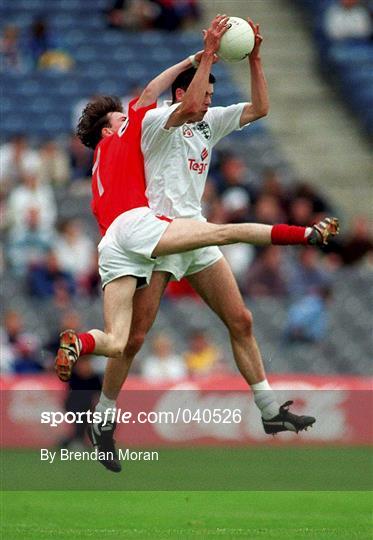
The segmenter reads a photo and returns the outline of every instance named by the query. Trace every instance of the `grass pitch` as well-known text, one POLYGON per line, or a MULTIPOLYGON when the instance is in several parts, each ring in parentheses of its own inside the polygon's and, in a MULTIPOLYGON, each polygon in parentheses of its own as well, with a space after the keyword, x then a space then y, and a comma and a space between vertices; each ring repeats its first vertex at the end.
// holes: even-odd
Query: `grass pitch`
POLYGON ((311 539, 372 540, 371 516, 372 504, 371 494, 366 492, 121 492, 74 492, 7 492, 2 495, 3 522, 1 540, 102 539, 131 539, 222 538, 271 539, 282 540, 311 539))
POLYGON ((370 448, 195 448, 191 449, 161 449, 158 463, 124 462, 122 473, 117 475, 109 472, 97 463, 67 463, 41 464, 36 452, 18 451, 4 451, 1 457, 3 486, 6 490, 1 497, 1 540, 103 539, 146 539, 233 538, 290 540, 305 539, 372 540, 372 492, 368 491, 372 482, 372 461, 370 448), (214 489, 208 486, 224 485, 223 489, 214 489))

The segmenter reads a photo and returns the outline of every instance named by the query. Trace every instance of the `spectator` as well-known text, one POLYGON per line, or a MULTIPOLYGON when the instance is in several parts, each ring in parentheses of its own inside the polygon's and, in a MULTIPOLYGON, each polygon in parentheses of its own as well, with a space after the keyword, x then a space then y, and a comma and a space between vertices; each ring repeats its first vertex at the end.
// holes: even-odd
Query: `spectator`
POLYGON ((54 226, 57 214, 56 205, 53 192, 50 186, 45 184, 43 186, 40 181, 40 160, 31 165, 29 162, 28 169, 23 172, 22 184, 15 188, 11 193, 8 200, 8 215, 12 228, 14 232, 27 230, 30 211, 34 210, 38 212, 39 218, 39 231, 45 231, 47 234, 54 226))
POLYGON ((43 230, 40 226, 40 217, 39 210, 35 208, 30 208, 26 214, 25 227, 14 230, 9 234, 8 243, 8 258, 12 269, 16 276, 20 277, 25 276, 29 267, 33 265, 39 264, 47 252, 51 248, 52 240, 52 234, 50 230, 43 230))
POLYGON ((248 198, 250 199, 248 171, 245 162, 241 157, 234 154, 224 154, 221 158, 218 168, 213 174, 212 178, 219 194, 223 194, 228 190, 234 188, 240 188, 247 192, 248 198))
POLYGON ((245 283, 247 276, 248 269, 252 263, 255 255, 255 249, 253 246, 245 244, 231 244, 233 245, 222 246, 221 250, 224 256, 227 260, 232 270, 241 291, 245 291, 245 283))
POLYGON ((33 373, 43 371, 43 366, 41 360, 41 352, 39 340, 31 333, 25 332, 24 327, 24 323, 21 314, 15 310, 9 310, 5 312, 4 321, 4 332, 6 345, 10 348, 13 362, 12 369, 15 373, 33 373))
POLYGON ((300 298, 292 304, 289 309, 285 333, 285 338, 289 343, 304 342, 320 342, 328 335, 328 304, 331 294, 329 287, 323 287, 319 290, 300 298))
POLYGON ((159 11, 154 3, 149 0, 115 0, 111 8, 108 12, 107 17, 109 27, 113 28, 130 30, 135 31, 148 29, 152 27, 159 11))
POLYGON ((191 333, 189 340, 189 350, 185 355, 185 359, 190 375, 194 377, 197 377, 209 375, 218 370, 221 366, 222 356, 221 352, 210 340, 204 331, 198 330, 191 333))
MULTIPOLYGON (((249 213, 250 199, 247 190, 242 187, 233 187, 226 190, 221 197, 221 203, 224 214, 225 222, 230 223, 240 223, 249 221, 249 213)), ((242 288, 247 274, 247 269, 250 265, 254 256, 255 248, 251 245, 240 243, 242 244, 234 244, 221 247, 221 250, 228 261, 231 267, 240 288, 242 288)))
POLYGON ((43 261, 31 267, 28 273, 28 285, 30 295, 35 297, 41 300, 56 297, 60 299, 61 295, 65 298, 71 298, 75 293, 76 288, 74 279, 71 273, 62 270, 55 252, 50 250, 43 261))
POLYGON ((8 72, 14 72, 19 73, 24 72, 26 67, 21 48, 19 37, 19 28, 12 25, 8 25, 4 27, 0 42, 1 71, 8 72))
POLYGON ((116 28, 123 28, 127 30, 144 30, 154 28, 170 31, 178 30, 189 26, 199 18, 199 12, 197 0, 115 0, 108 14, 107 18, 109 27, 116 28))
POLYGON ((226 213, 220 198, 217 197, 211 200, 207 211, 203 213, 208 220, 210 222, 218 224, 227 223, 226 217, 226 213))
POLYGON ((15 360, 15 354, 12 346, 9 341, 8 336, 3 326, 0 326, 0 352, 1 350, 0 359, 0 373, 3 374, 12 373, 15 360))
POLYGON ((41 161, 40 170, 40 177, 42 182, 51 184, 55 186, 61 186, 67 183, 70 179, 70 167, 68 155, 54 140, 46 140, 42 145, 40 149, 40 157, 41 161))
POLYGON ((51 33, 47 23, 44 18, 39 18, 34 20, 34 21, 29 29, 29 51, 33 65, 36 68, 38 65, 40 58, 46 53, 56 48, 56 42, 54 37, 51 33))
POLYGON ((263 171, 259 194, 256 194, 255 201, 259 195, 268 195, 276 198, 280 206, 282 211, 285 212, 288 206, 289 200, 289 195, 283 185, 280 178, 279 172, 275 169, 268 167, 263 171))
POLYGON ((183 29, 194 24, 199 18, 199 10, 197 0, 152 0, 159 10, 154 20, 154 27, 162 30, 173 31, 183 29))
POLYGON ((58 228, 58 232, 54 246, 58 263, 62 271, 69 273, 72 275, 77 284, 83 283, 90 270, 91 262, 96 250, 92 241, 84 231, 80 219, 67 219, 61 223, 58 228))
MULTIPOLYGON (((218 197, 215 184, 213 180, 208 176, 205 186, 205 188, 202 199, 202 207, 203 215, 207 217, 208 221, 211 221, 210 215, 215 212, 215 204, 222 204, 218 197)), ((225 216, 222 219, 221 223, 226 223, 225 216)), ((224 212, 222 208, 223 214, 224 212)))
POLYGON ((266 195, 264 194, 259 197, 256 202, 253 209, 254 215, 254 220, 259 223, 263 223, 272 224, 279 223, 283 222, 285 218, 284 213, 277 198, 272 195, 266 195))
POLYGON ((291 201, 289 209, 289 224, 301 226, 306 226, 310 225, 314 222, 313 205, 312 201, 306 197, 302 196, 303 197, 297 197, 291 201))
POLYGON ((370 233, 368 220, 363 215, 355 218, 350 234, 346 238, 344 242, 342 242, 339 252, 340 255, 344 264, 351 265, 360 261, 369 254, 372 254, 373 250, 373 239, 370 233))
POLYGON ((313 214, 328 214, 333 212, 332 208, 328 201, 321 195, 316 190, 312 185, 307 182, 300 182, 295 186, 294 193, 295 198, 305 198, 310 202, 312 206, 312 210, 313 214))
POLYGON ((23 182, 25 174, 30 168, 32 169, 37 168, 40 164, 40 158, 38 152, 30 148, 26 137, 23 133, 18 133, 13 136, 10 141, 4 144, 0 148, 0 189, 2 193, 6 194, 19 183, 23 182))
POLYGON ((92 151, 83 145, 79 139, 75 134, 72 134, 69 142, 68 149, 68 153, 70 162, 71 172, 71 181, 87 179, 91 176, 92 166, 92 151))
POLYGON ((51 50, 44 53, 40 58, 38 64, 38 68, 41 70, 46 70, 60 72, 68 72, 73 68, 75 63, 72 57, 66 51, 58 50, 51 50))
POLYGON ((249 214, 250 198, 246 189, 242 187, 234 187, 226 190, 223 194, 221 198, 222 205, 225 213, 225 218, 227 223, 240 223, 247 222, 249 218, 249 214))
POLYGON ((93 298, 100 297, 102 291, 101 286, 101 280, 98 271, 98 253, 95 248, 92 254, 90 260, 86 261, 86 268, 83 277, 79 283, 80 288, 80 292, 82 295, 85 294, 93 298))
POLYGON ((332 40, 341 40, 354 39, 367 40, 371 37, 372 27, 369 12, 365 6, 358 0, 335 0, 325 12, 324 21, 324 28, 327 37, 332 40))
POLYGON ((249 269, 245 290, 250 297, 284 297, 287 293, 287 282, 285 274, 285 256, 283 248, 276 246, 269 246, 262 251, 249 269))
POLYGON ((141 373, 146 380, 152 383, 172 382, 186 377, 187 371, 183 358, 174 352, 174 347, 172 341, 168 335, 164 333, 159 333, 152 341, 152 351, 149 357, 146 357, 141 367, 141 373))
POLYGON ((327 268, 320 253, 312 248, 307 247, 301 250, 299 255, 289 267, 288 278, 290 284, 291 282, 291 292, 294 297, 303 297, 318 291, 330 285, 333 271, 327 268))

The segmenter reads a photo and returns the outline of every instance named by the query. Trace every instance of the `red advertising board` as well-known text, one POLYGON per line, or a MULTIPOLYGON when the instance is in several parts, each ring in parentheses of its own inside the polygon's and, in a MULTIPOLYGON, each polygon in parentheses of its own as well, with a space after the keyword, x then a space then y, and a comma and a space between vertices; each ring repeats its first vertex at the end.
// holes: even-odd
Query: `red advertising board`
MULTIPOLYGON (((313 429, 299 436, 293 433, 283 433, 274 438, 266 436, 260 422, 260 415, 253 402, 252 395, 242 378, 237 375, 224 375, 194 380, 184 380, 175 384, 161 385, 152 385, 137 377, 129 378, 118 401, 118 413, 122 419, 117 428, 116 437, 117 441, 128 446, 179 446, 271 444, 333 444, 344 445, 371 444, 373 439, 371 419, 366 418, 373 410, 372 378, 289 374, 269 377, 271 384, 278 394, 278 401, 294 400, 293 411, 299 414, 309 414, 316 417, 317 421, 313 429)), ((1 447, 46 447, 56 445, 73 427, 62 420, 67 388, 52 375, 39 376, 4 376, 0 378, 1 400, 1 447), (42 423, 42 413, 57 413, 59 424, 52 427, 49 423, 42 423)))

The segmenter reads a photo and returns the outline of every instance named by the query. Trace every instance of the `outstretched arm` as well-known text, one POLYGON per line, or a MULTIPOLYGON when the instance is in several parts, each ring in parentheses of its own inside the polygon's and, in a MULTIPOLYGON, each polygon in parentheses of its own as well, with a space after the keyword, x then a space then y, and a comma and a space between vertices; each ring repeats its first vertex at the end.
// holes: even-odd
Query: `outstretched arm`
POLYGON ((195 115, 199 114, 208 89, 208 83, 212 65, 216 59, 216 52, 219 48, 221 38, 228 28, 228 17, 225 15, 218 15, 213 20, 209 28, 204 35, 204 50, 201 56, 199 65, 195 74, 180 104, 170 116, 165 126, 166 129, 179 126, 188 121, 193 121, 195 115))
MULTIPOLYGON (((168 68, 149 82, 143 91, 135 105, 134 108, 136 110, 143 107, 146 107, 155 102, 172 84, 178 75, 192 66, 191 56, 168 68)), ((197 52, 195 56, 199 55, 201 54, 197 52)))
POLYGON ((259 25, 255 25, 251 19, 247 19, 254 32, 255 36, 255 43, 254 48, 249 57, 250 74, 251 82, 251 103, 249 103, 245 106, 241 115, 240 122, 241 127, 268 114, 269 108, 269 102, 267 85, 261 61, 260 52, 260 47, 263 39, 260 33, 259 25))

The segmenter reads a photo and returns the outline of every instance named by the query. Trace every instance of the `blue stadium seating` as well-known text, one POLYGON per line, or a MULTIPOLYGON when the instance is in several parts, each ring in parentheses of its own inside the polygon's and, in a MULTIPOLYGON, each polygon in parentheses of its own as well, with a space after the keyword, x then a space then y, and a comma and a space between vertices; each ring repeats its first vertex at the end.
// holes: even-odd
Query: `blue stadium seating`
MULTIPOLYGON (((177 33, 151 31, 140 33, 126 32, 106 28, 103 12, 108 6, 107 0, 54 0, 50 2, 43 0, 5 0, 0 7, 0 14, 5 24, 15 22, 20 28, 25 49, 27 49, 27 31, 33 19, 43 16, 63 48, 72 56, 75 62, 74 68, 68 73, 48 71, 32 71, 24 75, 20 74, 4 73, 0 74, 0 81, 4 102, 4 110, 16 117, 19 110, 24 111, 28 121, 3 122, 1 136, 6 137, 18 130, 15 126, 23 125, 24 130, 32 136, 39 134, 45 136, 49 132, 55 134, 57 130, 71 131, 69 123, 72 109, 78 100, 99 93, 125 95, 133 85, 143 85, 163 69, 202 48, 202 36, 198 33, 189 31, 177 33), (62 120, 58 114, 45 120, 45 115, 49 110, 53 116, 53 99, 56 112, 64 111, 66 119, 62 120)), ((233 85, 224 66, 219 64, 213 67, 218 80, 215 103, 223 105, 241 101, 242 97, 233 85)))
POLYGON ((320 65, 325 75, 339 88, 340 92, 346 103, 356 115, 364 129, 369 136, 373 135, 372 111, 373 89, 373 43, 367 40, 350 40, 332 41, 326 36, 323 26, 323 17, 326 9, 334 0, 297 0, 311 15, 313 27, 313 32, 319 55, 320 65))

